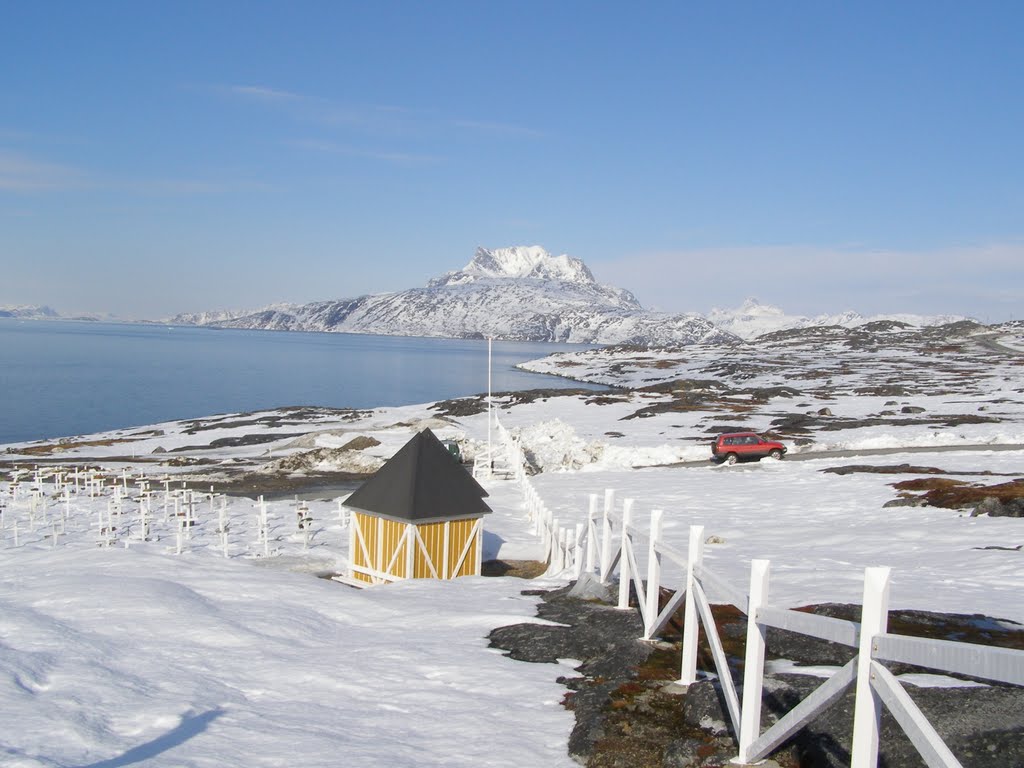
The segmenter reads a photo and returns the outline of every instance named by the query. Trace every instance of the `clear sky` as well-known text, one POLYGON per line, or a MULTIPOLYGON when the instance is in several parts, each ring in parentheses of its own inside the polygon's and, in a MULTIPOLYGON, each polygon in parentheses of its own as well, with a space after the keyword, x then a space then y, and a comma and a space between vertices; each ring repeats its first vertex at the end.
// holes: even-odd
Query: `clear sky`
POLYGON ((186 311, 341 298, 413 287, 468 262, 477 246, 539 245, 584 259, 600 281, 631 289, 650 308, 699 311, 739 305, 747 295, 801 314, 846 310, 962 313, 993 321, 1024 315, 1024 2, 1004 2, 683 2, 453 2, 212 2, 0 1, 0 303, 48 303, 61 312, 90 311, 150 319, 186 311))

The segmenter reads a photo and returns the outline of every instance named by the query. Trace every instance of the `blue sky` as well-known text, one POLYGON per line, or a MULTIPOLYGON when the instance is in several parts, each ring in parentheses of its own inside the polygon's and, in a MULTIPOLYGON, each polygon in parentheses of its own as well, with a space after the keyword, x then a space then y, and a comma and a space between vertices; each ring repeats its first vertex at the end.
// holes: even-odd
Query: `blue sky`
POLYGON ((60 311, 96 311, 149 319, 185 311, 340 298, 413 287, 468 262, 477 246, 534 245, 582 258, 601 281, 629 288, 651 308, 700 311, 738 305, 749 295, 803 315, 829 311, 963 313, 992 321, 1022 316, 1024 284, 1024 3, 654 2, 647 3, 559 2, 20 2, 0 0, 0 303, 49 303, 60 311))

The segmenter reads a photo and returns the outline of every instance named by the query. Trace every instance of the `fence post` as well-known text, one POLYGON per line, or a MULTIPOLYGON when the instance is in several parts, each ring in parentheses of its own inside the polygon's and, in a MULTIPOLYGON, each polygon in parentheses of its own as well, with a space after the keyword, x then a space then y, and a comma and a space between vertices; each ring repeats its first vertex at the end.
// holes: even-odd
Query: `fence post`
POLYGON ((704 526, 690 526, 690 531, 687 568, 681 670, 680 684, 688 685, 696 682, 696 664, 698 635, 699 631, 696 602, 694 594, 695 577, 694 568, 701 563, 704 543, 703 535, 704 526))
POLYGON ((610 517, 614 504, 615 489, 605 489, 603 517, 602 524, 602 532, 600 566, 600 580, 602 584, 606 582, 609 575, 611 564, 611 550, 612 546, 611 537, 611 521, 610 517))
POLYGON ((750 748, 759 736, 761 715, 766 632, 767 628, 757 622, 757 612, 766 603, 769 585, 769 573, 770 563, 766 560, 752 560, 751 567, 749 598, 747 616, 747 631, 742 704, 741 709, 738 763, 745 764, 750 762, 750 748))
POLYGON ((547 526, 546 509, 542 506, 538 505, 536 514, 537 516, 536 522, 537 532, 541 539, 542 549, 546 555, 550 554, 549 532, 547 526))
POLYGON ((588 511, 586 552, 585 569, 588 574, 593 574, 597 541, 596 540, 596 523, 598 496, 597 494, 590 494, 588 511))
POLYGON ((632 513, 634 502, 632 498, 626 498, 623 503, 622 522, 622 528, 620 540, 618 609, 629 609, 629 601, 630 585, 632 577, 627 550, 632 550, 632 537, 629 529, 632 524, 632 513))
POLYGON ((887 628, 890 576, 890 569, 886 567, 865 568, 865 576, 858 662, 851 762, 851 768, 875 768, 877 763, 882 702, 871 686, 871 654, 875 635, 884 633, 887 628))
POLYGON ((661 535, 663 511, 659 509, 654 509, 651 514, 650 523, 650 533, 648 553, 648 566, 646 596, 644 611, 644 640, 650 640, 653 626, 658 617, 659 606, 661 564, 661 556, 656 547, 661 535))
POLYGON ((578 580, 581 576, 583 564, 581 545, 584 528, 584 523, 577 523, 575 529, 575 535, 573 545, 573 572, 574 578, 578 580))
POLYGON ((557 559, 559 556, 559 529, 558 531, 559 522, 558 518, 551 518, 548 528, 548 549, 547 547, 548 556, 547 560, 552 572, 557 572, 561 570, 561 565, 557 559))

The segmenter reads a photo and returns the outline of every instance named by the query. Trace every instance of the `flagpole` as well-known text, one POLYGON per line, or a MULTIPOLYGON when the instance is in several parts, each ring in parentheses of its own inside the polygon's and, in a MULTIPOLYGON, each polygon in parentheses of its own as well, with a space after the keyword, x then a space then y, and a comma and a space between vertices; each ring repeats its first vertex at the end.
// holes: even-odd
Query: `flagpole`
POLYGON ((492 345, 493 337, 488 335, 488 384, 487 405, 488 449, 487 453, 488 459, 487 475, 490 477, 492 473, 493 462, 492 443, 492 345))

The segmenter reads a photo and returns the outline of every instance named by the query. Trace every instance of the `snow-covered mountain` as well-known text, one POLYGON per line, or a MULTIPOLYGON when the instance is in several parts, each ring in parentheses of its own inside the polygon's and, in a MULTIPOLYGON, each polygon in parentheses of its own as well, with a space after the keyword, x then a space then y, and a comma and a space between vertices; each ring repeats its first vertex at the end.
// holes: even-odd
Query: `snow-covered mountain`
POLYGON ((462 269, 431 280, 425 288, 301 305, 277 305, 250 313, 206 313, 175 316, 170 322, 237 328, 309 331, 326 331, 391 335, 473 338, 492 336, 498 339, 612 344, 617 343, 670 344, 736 341, 735 337, 718 329, 704 317, 694 313, 674 314, 647 312, 629 291, 599 284, 582 261, 567 255, 553 256, 539 246, 493 249, 478 248, 472 260, 462 269))
POLYGON ((119 321, 117 317, 108 313, 94 313, 64 314, 47 305, 0 305, 0 318, 16 318, 22 320, 55 320, 78 321, 119 321))
POLYGON ((180 313, 169 320, 175 324, 226 327, 230 323, 241 318, 250 317, 260 314, 279 313, 286 315, 300 308, 302 305, 279 303, 257 310, 250 309, 232 310, 219 310, 189 313, 180 313))
POLYGON ((50 307, 45 305, 0 305, 0 317, 27 319, 54 319, 59 317, 58 313, 50 307))
POLYGON ((885 314, 866 317, 854 311, 848 311, 836 314, 824 314, 813 317, 785 314, 783 310, 775 306, 762 304, 756 298, 749 298, 737 309, 712 309, 707 318, 718 327, 744 339, 753 339, 764 334, 778 331, 816 327, 837 326, 852 328, 880 321, 902 323, 917 327, 929 327, 961 321, 968 318, 957 315, 941 315, 929 316, 913 314, 885 314))

